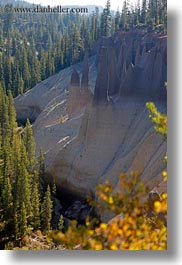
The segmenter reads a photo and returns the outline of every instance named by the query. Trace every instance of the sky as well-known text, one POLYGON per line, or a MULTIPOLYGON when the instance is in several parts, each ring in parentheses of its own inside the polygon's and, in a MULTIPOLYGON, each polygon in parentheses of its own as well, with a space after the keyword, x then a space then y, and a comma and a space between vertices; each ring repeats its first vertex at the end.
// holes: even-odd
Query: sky
MULTIPOLYGON (((30 0, 28 1, 37 4, 41 4, 45 6, 46 5, 54 6, 61 5, 84 5, 82 6, 89 5, 99 5, 104 7, 106 3, 106 0, 83 0, 85 1, 77 0, 30 0)), ((117 10, 118 6, 121 11, 123 0, 111 0, 111 9, 113 10, 117 10)), ((130 2, 135 3, 138 1, 136 0, 130 0, 130 2)))

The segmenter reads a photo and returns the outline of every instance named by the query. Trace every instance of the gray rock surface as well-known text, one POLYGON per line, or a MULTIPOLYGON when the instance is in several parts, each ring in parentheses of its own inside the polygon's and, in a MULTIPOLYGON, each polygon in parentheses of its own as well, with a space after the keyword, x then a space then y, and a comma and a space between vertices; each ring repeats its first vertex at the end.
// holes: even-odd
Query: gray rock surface
POLYGON ((107 93, 109 86, 109 75, 108 71, 107 52, 107 48, 103 46, 100 50, 99 60, 98 67, 98 73, 95 86, 94 96, 93 100, 95 104, 100 104, 100 103, 104 104, 108 102, 107 93))
POLYGON ((161 136, 154 131, 152 123, 148 117, 148 112, 145 105, 146 101, 153 100, 161 112, 166 112, 166 91, 163 86, 166 79, 166 38, 156 34, 150 35, 137 30, 133 32, 119 33, 113 37, 102 40, 97 45, 98 55, 89 59, 85 56, 84 62, 68 68, 42 82, 31 90, 15 99, 15 105, 17 112, 17 116, 20 121, 30 118, 35 121, 33 125, 34 134, 37 146, 37 154, 41 146, 45 152, 45 163, 47 176, 54 180, 60 187, 70 193, 82 198, 94 193, 97 185, 109 179, 116 189, 120 173, 127 173, 134 169, 141 172, 143 180, 153 188, 162 181, 161 172, 165 167, 163 160, 166 150, 166 144, 161 136), (137 57, 136 64, 131 63, 136 56, 137 45, 141 45, 137 57), (83 99, 83 91, 87 91, 87 97, 83 99), (92 96, 94 92, 93 99, 94 104, 92 104, 92 96))
POLYGON ((108 54, 108 69, 109 81, 108 94, 111 96, 118 93, 119 91, 119 83, 118 69, 117 64, 116 53, 114 48, 113 45, 110 49, 110 52, 108 54))
POLYGON ((71 76, 70 86, 69 93, 70 94, 68 100, 68 115, 69 117, 73 115, 75 112, 76 111, 80 109, 80 101, 81 97, 80 84, 80 78, 78 73, 74 68, 74 70, 71 76))
POLYGON ((81 81, 81 89, 83 90, 87 90, 89 87, 89 65, 88 52, 86 51, 83 62, 83 69, 81 81))

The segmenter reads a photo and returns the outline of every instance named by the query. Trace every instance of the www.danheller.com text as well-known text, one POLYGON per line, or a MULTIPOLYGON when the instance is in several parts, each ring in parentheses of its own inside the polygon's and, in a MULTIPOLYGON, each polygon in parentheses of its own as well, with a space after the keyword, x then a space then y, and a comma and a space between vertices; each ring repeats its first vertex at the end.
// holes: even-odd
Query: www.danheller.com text
POLYGON ((24 13, 60 13, 64 14, 69 13, 87 13, 89 12, 88 8, 84 7, 67 7, 59 5, 51 7, 50 5, 46 6, 46 7, 39 5, 34 6, 30 7, 15 7, 12 5, 11 5, 8 4, 3 7, 0 8, 2 12, 9 13, 7 12, 24 13))

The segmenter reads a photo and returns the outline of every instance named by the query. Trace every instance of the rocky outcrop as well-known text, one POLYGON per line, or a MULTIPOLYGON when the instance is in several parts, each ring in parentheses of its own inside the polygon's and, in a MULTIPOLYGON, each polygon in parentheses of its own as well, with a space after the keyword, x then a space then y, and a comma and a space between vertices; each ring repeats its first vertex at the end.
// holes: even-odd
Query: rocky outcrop
POLYGON ((75 68, 71 76, 70 87, 69 91, 68 104, 68 114, 69 118, 74 115, 76 111, 78 111, 84 107, 90 102, 92 98, 92 94, 89 88, 89 64, 88 53, 86 50, 83 62, 83 66, 81 78, 77 71, 76 72, 75 68), (80 82, 80 78, 81 80, 81 85, 80 82))
POLYGON ((74 114, 76 110, 80 109, 80 100, 81 96, 80 87, 80 79, 79 75, 76 70, 74 70, 71 76, 70 88, 69 93, 70 95, 68 99, 68 116, 70 117, 74 114))
POLYGON ((161 172, 165 167, 163 160, 166 150, 166 143, 161 136, 154 131, 152 123, 148 117, 148 112, 146 108, 146 102, 150 100, 154 101, 160 111, 166 112, 166 91, 164 87, 167 66, 166 55, 166 38, 154 33, 150 34, 142 31, 120 32, 113 37, 101 39, 98 44, 98 56, 89 59, 85 54, 84 62, 63 70, 58 74, 44 81, 23 96, 19 96, 15 101, 18 117, 23 117, 22 108, 28 109, 33 106, 38 107, 39 113, 33 125, 34 133, 37 145, 37 152, 41 146, 45 152, 46 175, 55 180, 58 186, 68 194, 81 201, 89 194, 94 194, 97 185, 109 179, 116 189, 120 173, 129 173, 132 169, 140 172, 145 183, 149 184, 151 189, 162 181, 161 172), (64 122, 60 122, 61 116, 65 117, 64 122))
POLYGON ((107 39, 105 38, 100 41, 100 46, 97 58, 98 62, 98 65, 103 65, 100 72, 100 66, 98 66, 98 76, 95 97, 99 103, 99 98, 102 100, 103 95, 107 95, 112 96, 119 92, 120 96, 136 96, 145 99, 145 101, 150 100, 161 100, 166 101, 167 93, 166 95, 165 83, 167 79, 167 64, 166 60, 167 56, 167 44, 165 35, 162 37, 156 33, 149 34, 142 31, 134 31, 118 34, 113 37, 107 39), (97 87, 102 88, 103 93, 99 97, 98 89, 97 87), (105 58, 101 58, 102 50, 105 49, 105 58), (105 78, 103 79, 104 74, 105 72, 105 78))
POLYGON ((108 75, 109 79, 108 81, 109 85, 108 90, 108 95, 111 96, 118 93, 119 91, 119 79, 117 65, 116 55, 114 47, 111 47, 110 52, 109 54, 108 52, 108 75))
POLYGON ((108 93, 109 83, 108 69, 107 56, 107 48, 105 47, 101 47, 99 56, 98 71, 95 88, 93 102, 96 104, 104 104, 108 102, 107 91, 108 93))
POLYGON ((120 51, 118 52, 119 56, 118 63, 118 71, 120 79, 120 81, 123 77, 123 66, 125 65, 126 68, 126 43, 125 38, 124 38, 121 44, 120 51))
POLYGON ((85 107, 92 99, 92 94, 89 88, 89 62, 88 53, 86 50, 83 62, 83 68, 81 82, 81 107, 85 107))
POLYGON ((83 69, 81 81, 81 90, 83 90, 84 91, 89 89, 89 83, 88 85, 89 79, 89 64, 88 53, 86 50, 83 62, 83 69))
POLYGON ((89 206, 87 202, 77 200, 73 202, 73 204, 68 207, 64 213, 64 216, 67 218, 71 220, 76 220, 80 223, 84 223, 86 219, 88 216, 92 216, 92 217, 96 216, 96 213, 94 211, 94 207, 89 206))
POLYGON ((37 107, 35 104, 32 104, 32 107, 31 105, 29 106, 24 105, 22 106, 16 106, 18 111, 17 112, 17 117, 19 124, 25 125, 27 120, 28 119, 29 119, 31 123, 35 122, 35 121, 41 112, 41 110, 38 105, 37 107))
POLYGON ((130 170, 136 170, 142 172, 143 179, 148 183, 152 178, 155 184, 161 179, 161 172, 165 166, 162 161, 166 151, 166 144, 161 137, 156 134, 153 129, 153 125, 148 118, 148 113, 144 103, 127 99, 119 100, 113 109, 112 105, 104 106, 90 106, 90 109, 83 116, 78 137, 67 145, 64 149, 60 150, 51 167, 48 172, 56 178, 60 186, 65 187, 70 190, 70 193, 80 193, 83 197, 90 194, 90 190, 94 191, 98 184, 109 178, 115 188, 118 182, 118 177, 121 172, 130 172, 130 170))

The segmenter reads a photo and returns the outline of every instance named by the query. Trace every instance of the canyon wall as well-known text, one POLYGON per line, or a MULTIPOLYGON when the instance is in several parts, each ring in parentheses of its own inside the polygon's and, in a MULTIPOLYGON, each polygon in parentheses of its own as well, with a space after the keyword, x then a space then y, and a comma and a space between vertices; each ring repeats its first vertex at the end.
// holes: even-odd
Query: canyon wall
POLYGON ((144 181, 149 185, 151 189, 162 182, 161 172, 165 167, 163 161, 166 151, 166 143, 162 137, 156 133, 148 116, 148 112, 146 108, 146 102, 153 100, 160 111, 166 112, 166 103, 167 95, 165 85, 167 78, 167 43, 166 36, 162 36, 156 33, 149 33, 138 30, 124 32, 119 32, 109 38, 102 38, 95 45, 96 55, 88 59, 87 51, 83 62, 68 68, 42 82, 26 93, 15 100, 18 120, 23 121, 27 118, 32 119, 34 133, 37 145, 37 154, 41 146, 45 150, 46 176, 54 180, 60 188, 72 196, 76 196, 84 198, 88 195, 94 194, 97 185, 109 179, 116 189, 120 173, 129 173, 132 169, 140 172, 144 181))

